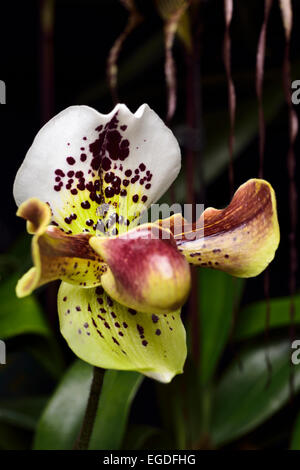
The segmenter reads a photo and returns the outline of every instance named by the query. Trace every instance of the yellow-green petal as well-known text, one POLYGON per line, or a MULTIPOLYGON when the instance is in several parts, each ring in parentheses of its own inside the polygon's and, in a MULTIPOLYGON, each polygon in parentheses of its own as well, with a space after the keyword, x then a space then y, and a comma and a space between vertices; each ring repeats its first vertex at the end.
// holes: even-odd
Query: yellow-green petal
POLYGON ((152 315, 142 313, 125 307, 109 297, 101 287, 87 289, 79 288, 63 282, 59 290, 58 299, 58 307, 61 332, 72 350, 78 357, 92 365, 108 369, 129 370, 137 371, 162 382, 170 382, 176 374, 182 373, 186 355, 186 339, 185 330, 180 318, 180 311, 158 316, 154 311, 152 315))

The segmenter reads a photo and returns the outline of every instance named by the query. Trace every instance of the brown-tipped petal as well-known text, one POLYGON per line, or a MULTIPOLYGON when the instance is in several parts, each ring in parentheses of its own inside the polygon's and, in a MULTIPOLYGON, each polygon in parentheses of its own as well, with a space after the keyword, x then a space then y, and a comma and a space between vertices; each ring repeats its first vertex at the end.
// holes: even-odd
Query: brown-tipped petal
POLYGON ((92 237, 89 244, 105 261, 110 267, 102 277, 102 285, 109 295, 122 304, 146 313, 150 313, 154 311, 158 313, 166 313, 178 309, 186 300, 190 286, 190 270, 187 262, 177 249, 176 244, 171 233, 152 224, 145 224, 117 237, 92 237))
POLYGON ((17 211, 16 215, 26 220, 26 224, 27 230, 29 234, 35 234, 42 233, 45 229, 50 223, 51 217, 51 211, 50 207, 46 204, 42 202, 37 198, 31 198, 21 204, 17 211))
POLYGON ((276 206, 276 200, 274 190, 267 181, 256 179, 252 179, 238 188, 229 206, 222 210, 211 208, 206 209, 196 224, 189 224, 179 215, 158 222, 164 228, 169 227, 175 238, 178 248, 185 256, 189 263, 204 267, 219 269, 237 277, 251 277, 260 274, 273 259, 278 246, 280 237, 276 206))
POLYGON ((62 279, 69 283, 79 285, 83 287, 91 287, 101 284, 101 274, 106 271, 106 266, 102 259, 91 248, 89 244, 90 234, 67 235, 55 226, 48 225, 51 217, 51 212, 48 205, 35 198, 32 198, 22 204, 16 214, 27 220, 27 228, 30 233, 34 234, 32 241, 32 254, 34 265, 18 282, 16 291, 19 297, 23 297, 30 294, 36 288, 44 284, 57 279, 62 279))

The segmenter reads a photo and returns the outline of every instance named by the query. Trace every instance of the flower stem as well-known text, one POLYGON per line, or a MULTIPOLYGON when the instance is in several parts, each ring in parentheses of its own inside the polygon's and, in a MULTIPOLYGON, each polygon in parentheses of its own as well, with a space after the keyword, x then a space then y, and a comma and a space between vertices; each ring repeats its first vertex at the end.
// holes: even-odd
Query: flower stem
POLYGON ((90 393, 85 414, 80 432, 74 445, 73 450, 86 450, 88 449, 91 436, 96 416, 100 394, 102 387, 104 373, 102 369, 94 366, 93 373, 93 378, 90 390, 90 393))

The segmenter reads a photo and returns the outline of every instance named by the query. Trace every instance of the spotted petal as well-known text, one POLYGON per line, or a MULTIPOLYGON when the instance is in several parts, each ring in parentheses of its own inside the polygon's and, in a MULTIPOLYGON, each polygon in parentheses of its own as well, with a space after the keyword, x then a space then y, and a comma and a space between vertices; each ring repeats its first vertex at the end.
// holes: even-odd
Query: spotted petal
POLYGON ((276 206, 276 200, 274 191, 270 184, 263 180, 251 179, 240 187, 236 192, 229 206, 222 210, 207 208, 196 224, 188 224, 179 214, 159 222, 161 226, 169 228, 174 235, 178 248, 185 256, 189 263, 221 270, 238 277, 250 277, 255 276, 262 272, 273 259, 278 246, 280 237, 276 206))
POLYGON ((155 201, 165 192, 176 177, 180 169, 180 150, 176 139, 160 118, 146 105, 142 105, 135 114, 131 113, 125 105, 119 103, 110 114, 102 114, 86 106, 75 106, 67 108, 48 122, 37 135, 16 177, 14 188, 14 195, 18 205, 30 198, 35 197, 50 205, 53 215, 53 219, 65 232, 75 234, 85 231, 95 233, 96 229, 115 233, 126 229, 132 221, 137 218, 144 206, 148 206, 155 201))
POLYGON ((17 215, 27 220, 27 228, 28 232, 34 235, 32 241, 32 253, 34 265, 19 281, 17 287, 17 296, 22 297, 28 295, 36 288, 46 283, 57 279, 61 279, 73 284, 76 284, 87 287, 95 286, 101 284, 101 276, 106 269, 105 263, 91 248, 89 244, 90 234, 67 235, 55 226, 49 225, 51 217, 51 212, 49 206, 35 198, 33 198, 21 204, 18 210, 17 215))
POLYGON ((110 298, 101 287, 88 289, 78 288, 63 282, 60 288, 58 298, 58 307, 61 332, 75 354, 85 361, 96 366, 108 369, 131 370, 137 371, 163 382, 170 382, 175 375, 182 372, 186 354, 185 331, 180 318, 180 311, 159 316, 155 314, 149 315, 126 308, 110 298))
POLYGON ((108 294, 122 304, 147 313, 157 312, 164 313, 176 310, 184 304, 188 296, 190 285, 190 268, 184 257, 177 249, 175 241, 170 231, 163 230, 152 224, 145 224, 133 229, 122 235, 114 237, 92 237, 89 242, 93 248, 105 261, 109 267, 101 279, 102 285, 108 294))

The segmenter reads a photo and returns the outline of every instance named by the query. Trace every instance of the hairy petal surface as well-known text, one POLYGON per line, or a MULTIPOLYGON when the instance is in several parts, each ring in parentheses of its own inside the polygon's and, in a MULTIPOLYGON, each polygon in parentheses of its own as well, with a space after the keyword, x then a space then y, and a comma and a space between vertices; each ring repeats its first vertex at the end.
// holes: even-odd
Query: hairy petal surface
POLYGON ((174 239, 170 231, 162 229, 152 224, 145 224, 131 230, 125 234, 115 237, 91 237, 90 243, 94 250, 102 257, 109 267, 102 277, 102 285, 109 295, 122 304, 146 313, 166 313, 176 310, 185 303, 190 289, 190 268, 185 258, 178 250, 174 239))
POLYGON ((97 253, 93 251, 89 244, 90 234, 67 235, 55 226, 49 225, 51 218, 51 212, 48 205, 35 198, 32 198, 21 204, 18 210, 17 215, 27 220, 27 228, 28 232, 34 235, 32 241, 32 254, 34 265, 20 280, 17 285, 17 296, 22 297, 28 295, 35 289, 44 284, 57 279, 61 279, 73 284, 88 287, 99 285, 101 282, 101 276, 106 269, 106 265, 97 253))
POLYGON ((61 332, 75 354, 83 360, 96 366, 108 369, 131 370, 137 371, 162 382, 170 382, 175 375, 182 372, 186 356, 186 344, 185 331, 180 318, 180 311, 159 316, 155 314, 149 315, 125 307, 109 297, 101 287, 87 289, 79 288, 63 282, 59 290, 58 299, 58 307, 61 332))
POLYGON ((176 177, 180 169, 181 161, 179 146, 174 136, 159 117, 145 103, 133 115, 124 104, 118 104, 110 114, 101 114, 88 106, 75 106, 67 108, 48 122, 38 133, 17 174, 14 185, 14 196, 18 205, 32 197, 37 197, 51 207, 54 222, 68 234, 76 234, 84 231, 116 234, 127 229, 131 222, 137 218, 141 212, 164 193, 176 177))
POLYGON ((221 270, 238 277, 251 277, 260 274, 273 259, 278 246, 280 237, 276 206, 276 200, 274 190, 267 181, 256 179, 252 179, 238 188, 229 206, 222 210, 207 208, 196 224, 189 224, 179 215, 157 222, 163 227, 169 228, 174 235, 178 248, 184 255, 189 263, 204 267, 208 267, 221 270), (194 240, 190 239, 193 235, 197 236, 194 240))

